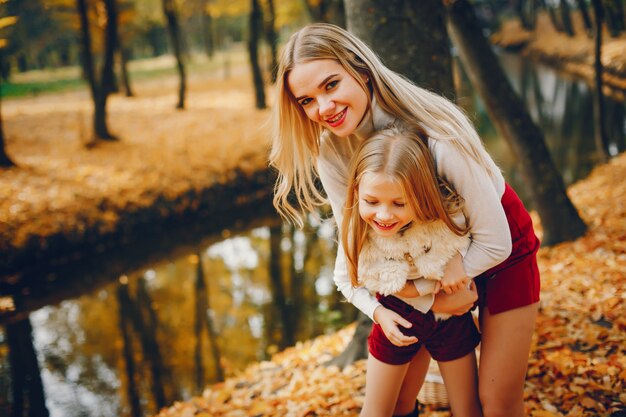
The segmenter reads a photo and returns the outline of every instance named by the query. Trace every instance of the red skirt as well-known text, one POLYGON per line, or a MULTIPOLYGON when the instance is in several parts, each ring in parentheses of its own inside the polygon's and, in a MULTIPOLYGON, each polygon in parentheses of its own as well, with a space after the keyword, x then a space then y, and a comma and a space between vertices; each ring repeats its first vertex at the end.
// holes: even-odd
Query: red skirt
POLYGON ((514 190, 506 183, 505 191, 501 200, 508 222, 512 240, 512 253, 506 260, 475 278, 479 296, 478 302, 479 306, 487 306, 491 314, 495 314, 532 304, 539 302, 540 280, 536 255, 540 245, 540 241, 535 234, 530 216, 514 190))

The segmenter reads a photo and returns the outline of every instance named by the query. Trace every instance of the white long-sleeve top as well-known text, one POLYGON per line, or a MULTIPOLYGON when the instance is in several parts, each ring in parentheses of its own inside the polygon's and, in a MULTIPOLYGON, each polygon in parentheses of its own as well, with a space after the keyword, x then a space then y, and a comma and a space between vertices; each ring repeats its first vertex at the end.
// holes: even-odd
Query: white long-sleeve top
MULTIPOLYGON (((464 212, 468 219, 471 242, 463 259, 463 265, 468 276, 472 278, 502 262, 510 255, 512 244, 508 223, 501 203, 501 199, 505 189, 505 180, 499 172, 491 175, 473 159, 465 156, 449 142, 429 138, 428 145, 436 166, 437 173, 449 183, 465 200, 464 212)), ((383 129, 395 120, 392 116, 386 113, 373 101, 372 108, 353 134, 344 138, 337 137, 327 131, 320 139, 320 154, 317 160, 317 167, 320 179, 327 195, 339 231, 341 230, 342 212, 346 198, 348 169, 350 160, 361 142, 376 130, 383 129)), ((362 287, 353 288, 348 274, 345 255, 341 244, 339 243, 334 272, 334 282, 345 298, 373 320, 373 312, 380 304, 375 297, 362 287)))

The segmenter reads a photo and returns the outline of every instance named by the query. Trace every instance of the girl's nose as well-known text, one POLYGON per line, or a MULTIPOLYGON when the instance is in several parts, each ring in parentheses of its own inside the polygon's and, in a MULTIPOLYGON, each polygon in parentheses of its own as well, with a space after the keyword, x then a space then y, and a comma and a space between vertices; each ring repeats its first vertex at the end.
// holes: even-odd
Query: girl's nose
POLYGON ((391 220, 393 216, 388 209, 381 209, 377 214, 377 218, 382 221, 391 220))

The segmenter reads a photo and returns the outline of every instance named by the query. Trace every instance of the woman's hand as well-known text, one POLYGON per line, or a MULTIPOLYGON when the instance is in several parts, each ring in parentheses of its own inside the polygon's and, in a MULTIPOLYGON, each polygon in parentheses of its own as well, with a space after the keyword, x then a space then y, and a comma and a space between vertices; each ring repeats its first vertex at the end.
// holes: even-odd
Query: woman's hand
POLYGON ((454 293, 449 295, 442 292, 439 292, 435 297, 434 303, 431 309, 433 312, 450 314, 455 315, 462 315, 471 309, 478 297, 476 286, 472 280, 469 288, 465 287, 454 293))
POLYGON ((441 289, 447 294, 451 294, 467 287, 470 279, 465 272, 462 261, 463 259, 461 255, 457 253, 447 264, 444 270, 444 274, 441 281, 441 289))
POLYGON ((373 316, 374 320, 380 325, 385 335, 391 343, 397 346, 407 346, 417 342, 417 338, 413 336, 407 336, 402 333, 399 326, 410 328, 412 324, 395 312, 382 306, 380 306, 375 309, 373 316))

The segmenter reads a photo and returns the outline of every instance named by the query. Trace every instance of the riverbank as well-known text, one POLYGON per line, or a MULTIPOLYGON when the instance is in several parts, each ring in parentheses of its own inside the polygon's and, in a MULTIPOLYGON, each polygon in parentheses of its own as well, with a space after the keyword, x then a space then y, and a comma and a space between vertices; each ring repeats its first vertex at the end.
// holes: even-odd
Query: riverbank
MULTIPOLYGON (((533 417, 621 416, 626 410, 626 342, 623 336, 626 329, 626 205, 626 154, 621 154, 609 163, 595 169, 588 178, 569 187, 569 195, 590 228, 587 234, 575 241, 539 250, 539 263, 542 277, 541 306, 534 335, 525 392, 526 415, 533 417)), ((241 416, 357 416, 363 403, 365 379, 365 361, 359 361, 343 370, 324 366, 325 362, 343 350, 355 328, 351 326, 337 333, 299 344, 276 355, 269 361, 252 365, 235 377, 206 388, 202 396, 183 402, 179 402, 161 412, 157 417, 218 416, 236 417, 241 416)), ((421 415, 449 417, 450 411, 426 405, 421 415)))
MULTIPOLYGON (((585 32, 580 16, 574 12, 572 16, 576 34, 573 38, 556 31, 547 14, 543 13, 538 16, 535 30, 531 32, 524 29, 518 19, 505 20, 497 32, 491 36, 491 40, 494 44, 503 48, 517 51, 532 58, 546 63, 574 76, 581 78, 589 85, 594 85, 594 40, 585 32)), ((603 37, 602 62, 604 66, 603 78, 605 94, 613 97, 618 100, 625 100, 626 94, 626 33, 614 39, 606 33, 603 37)))
POLYGON ((182 219, 190 213, 204 212, 204 217, 267 198, 274 182, 267 168, 268 133, 265 129, 269 111, 255 111, 251 84, 245 67, 232 68, 230 79, 224 79, 221 73, 194 74, 189 78, 187 110, 175 111, 177 84, 175 77, 135 83, 136 97, 128 98, 117 95, 110 98, 109 115, 110 130, 121 139, 116 142, 100 143, 88 150, 84 144, 89 141, 91 126, 91 101, 86 90, 18 99, 5 100, 2 108, 7 150, 19 167, 0 171, 0 278, 3 283, 17 281, 16 274, 45 263, 56 266, 105 251, 140 231, 177 218, 182 219))

